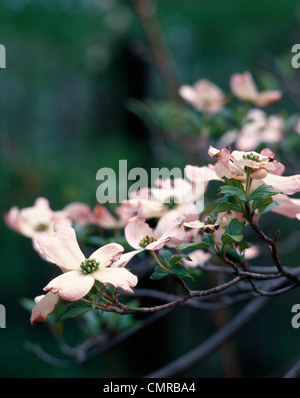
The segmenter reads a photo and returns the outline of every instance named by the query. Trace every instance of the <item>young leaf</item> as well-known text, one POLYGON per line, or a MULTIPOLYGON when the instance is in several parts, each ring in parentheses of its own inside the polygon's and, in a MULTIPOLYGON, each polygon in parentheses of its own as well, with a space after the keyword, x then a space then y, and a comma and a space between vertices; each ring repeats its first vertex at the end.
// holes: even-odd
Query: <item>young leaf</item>
POLYGON ((202 241, 198 242, 189 243, 185 244, 182 244, 176 247, 176 249, 182 251, 186 249, 210 249, 215 250, 214 242, 213 237, 211 233, 204 234, 202 241))
POLYGON ((231 211, 235 211, 246 214, 244 209, 237 204, 238 203, 234 204, 233 203, 227 200, 227 198, 223 198, 222 202, 220 202, 217 206, 217 210, 218 212, 231 211))
POLYGON ((59 320, 60 321, 68 319, 75 318, 87 312, 91 309, 91 306, 89 304, 85 303, 77 302, 73 302, 75 303, 68 304, 64 312, 61 316, 59 320))
POLYGON ((236 242, 240 242, 243 238, 243 236, 241 235, 231 235, 224 233, 222 236, 222 242, 223 246, 236 242))
POLYGON ((233 178, 231 179, 226 178, 228 177, 224 177, 225 184, 228 186, 232 186, 237 188, 241 190, 242 192, 246 192, 244 190, 244 187, 240 181, 233 178))
POLYGON ((150 277, 151 280, 159 280, 167 276, 168 274, 169 273, 163 270, 163 269, 158 266, 156 266, 154 271, 150 277))
POLYGON ((170 261, 170 265, 173 267, 176 264, 183 258, 188 261, 191 261, 190 257, 187 255, 176 255, 172 256, 172 257, 170 261))
POLYGON ((176 247, 176 249, 182 251, 186 249, 207 249, 211 248, 211 246, 208 242, 200 241, 201 242, 196 242, 184 244, 182 244, 176 247))
POLYGON ((172 252, 169 250, 164 250, 159 254, 159 258, 161 262, 165 267, 169 268, 170 266, 171 259, 172 255, 172 252))
POLYGON ((64 320, 61 320, 57 322, 56 326, 56 330, 59 336, 59 337, 63 337, 62 336, 64 325, 64 320))
POLYGON ((232 246, 228 245, 227 245, 226 249, 227 255, 228 253, 231 257, 240 262, 241 260, 242 262, 242 258, 241 256, 232 246))
POLYGON ((183 278, 188 278, 195 279, 189 274, 188 270, 182 265, 180 264, 175 264, 172 268, 171 267, 170 274, 175 275, 177 275, 183 278))
POLYGON ((233 218, 229 223, 225 231, 225 233, 229 234, 230 235, 234 235, 241 234, 245 227, 246 221, 244 221, 240 222, 237 218, 233 218))
POLYGON ((245 202, 246 201, 246 197, 244 192, 239 188, 235 186, 224 185, 219 189, 220 194, 226 194, 234 197, 235 198, 245 202))
POLYGON ((261 184, 263 185, 259 185, 255 190, 251 192, 248 198, 248 201, 265 199, 270 197, 279 193, 279 192, 274 189, 271 185, 261 184))
POLYGON ((245 221, 241 222, 237 219, 235 218, 231 220, 222 236, 222 242, 223 246, 236 242, 240 242, 243 238, 241 234, 245 227, 245 221))

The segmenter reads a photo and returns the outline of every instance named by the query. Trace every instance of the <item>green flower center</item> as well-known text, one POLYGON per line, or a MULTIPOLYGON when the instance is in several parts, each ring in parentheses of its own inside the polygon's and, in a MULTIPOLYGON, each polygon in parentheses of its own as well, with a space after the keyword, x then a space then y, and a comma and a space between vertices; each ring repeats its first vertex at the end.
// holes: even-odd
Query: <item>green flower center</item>
POLYGON ((99 268, 100 263, 98 262, 94 259, 86 259, 86 260, 82 262, 80 266, 82 270, 82 273, 86 275, 87 274, 91 273, 95 271, 99 268))
POLYGON ((148 235, 142 239, 141 240, 139 243, 139 246, 143 248, 144 248, 150 244, 151 243, 156 241, 158 240, 154 237, 152 237, 148 235))
POLYGON ((243 159, 247 159, 255 162, 261 162, 261 160, 258 154, 255 154, 251 152, 252 153, 248 153, 243 155, 243 159))
POLYGON ((38 232, 44 232, 48 230, 48 225, 46 224, 40 223, 42 224, 38 224, 35 228, 35 231, 38 232))

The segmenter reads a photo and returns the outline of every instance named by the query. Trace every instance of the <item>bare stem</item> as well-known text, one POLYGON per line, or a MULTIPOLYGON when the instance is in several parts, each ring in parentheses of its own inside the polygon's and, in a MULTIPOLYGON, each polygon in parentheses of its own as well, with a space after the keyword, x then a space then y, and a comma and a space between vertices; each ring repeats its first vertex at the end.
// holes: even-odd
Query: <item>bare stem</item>
POLYGON ((300 281, 298 277, 294 274, 288 271, 283 267, 279 258, 277 246, 277 240, 279 236, 280 232, 278 229, 276 232, 274 240, 270 238, 263 232, 254 218, 254 215, 248 217, 248 221, 253 229, 257 234, 268 246, 270 253, 277 268, 279 273, 283 276, 285 276, 290 279, 292 280, 299 285, 300 285, 300 281))

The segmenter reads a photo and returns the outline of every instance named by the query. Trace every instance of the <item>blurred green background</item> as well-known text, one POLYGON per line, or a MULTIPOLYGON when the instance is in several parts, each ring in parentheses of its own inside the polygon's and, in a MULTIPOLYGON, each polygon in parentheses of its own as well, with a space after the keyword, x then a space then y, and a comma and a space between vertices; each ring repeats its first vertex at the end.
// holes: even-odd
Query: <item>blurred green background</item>
MULTIPOLYGON (((134 2, 117 0, 0 0, 0 43, 6 46, 6 69, 0 69, 0 178, 2 215, 14 205, 20 207, 31 206, 37 196, 47 196, 54 211, 73 201, 83 201, 94 207, 96 200, 96 172, 103 166, 117 169, 119 159, 128 159, 128 167, 182 166, 190 160, 188 151, 183 151, 171 140, 162 142, 141 120, 128 110, 128 99, 175 100, 178 86, 184 83, 192 84, 200 78, 208 78, 228 92, 231 73, 250 70, 260 84, 282 89, 285 95, 281 105, 286 112, 299 112, 296 91, 282 84, 281 75, 297 79, 297 72, 290 65, 292 45, 299 41, 300 23, 300 6, 297 0, 258 1, 220 0, 154 0, 150 10, 144 5, 140 10, 134 9, 134 2), (153 50, 162 47, 168 57, 160 57, 161 65, 153 56, 153 50)), ((56 367, 40 359, 28 349, 28 342, 38 344, 55 357, 64 359, 46 325, 31 327, 28 312, 21 305, 22 298, 32 298, 42 293, 42 288, 57 271, 42 261, 34 251, 29 240, 10 230, 1 221, 0 230, 0 301, 7 309, 7 328, 0 330, 0 377, 140 377, 172 360, 199 344, 214 331, 212 313, 180 308, 84 365, 70 368, 56 367)), ((291 308, 300 298, 296 291, 273 300, 257 320, 236 339, 241 375, 249 377, 279 376, 300 356, 299 331, 291 328, 291 308)), ((226 375, 218 352, 204 363, 191 370, 186 376, 213 377, 226 375)), ((288 222, 279 217, 272 217, 287 237, 291 228, 299 230, 298 222, 288 222)), ((69 344, 77 344, 80 338, 78 331, 70 321, 65 331, 69 344)), ((285 257, 287 264, 292 265, 298 248, 295 244, 294 252, 285 257)))

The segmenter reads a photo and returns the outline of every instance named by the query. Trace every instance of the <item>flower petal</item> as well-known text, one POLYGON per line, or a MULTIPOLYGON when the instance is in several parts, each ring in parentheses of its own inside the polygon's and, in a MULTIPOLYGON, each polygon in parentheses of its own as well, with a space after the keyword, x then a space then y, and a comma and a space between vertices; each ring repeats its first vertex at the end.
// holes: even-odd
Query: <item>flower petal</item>
POLYGON ((91 254, 89 258, 94 259, 98 262, 100 262, 100 267, 106 267, 110 266, 112 262, 118 260, 125 249, 119 244, 114 243, 110 243, 100 248, 91 254))
POLYGON ((59 266, 63 271, 70 270, 80 269, 81 262, 85 260, 84 255, 80 249, 76 237, 75 231, 67 222, 56 222, 53 227, 53 233, 41 233, 36 238, 36 243, 39 249, 40 254, 45 260, 53 263, 59 266))
POLYGON ((130 260, 136 255, 142 251, 143 251, 142 247, 141 249, 132 251, 127 253, 122 254, 118 260, 114 261, 111 265, 112 268, 125 267, 130 260))
POLYGON ((258 93, 256 85, 254 81, 250 72, 245 72, 241 74, 236 73, 231 76, 230 83, 231 90, 234 95, 238 98, 245 101, 254 101, 257 97, 258 93))
POLYGON ((269 173, 263 180, 265 184, 270 185, 277 191, 287 195, 292 195, 300 191, 300 175, 286 176, 282 176, 269 173))
POLYGON ((60 298, 69 301, 76 301, 80 299, 86 295, 92 287, 94 283, 93 273, 84 275, 81 271, 71 271, 63 274, 55 278, 51 281, 48 284, 44 289, 45 291, 49 291, 57 292, 60 298))
POLYGON ((259 94, 255 100, 254 102, 256 106, 262 107, 267 106, 275 102, 276 102, 280 101, 282 97, 282 93, 280 91, 276 90, 266 90, 259 93, 259 94))
POLYGON ((56 304, 59 302, 60 298, 58 294, 51 291, 45 295, 37 297, 35 301, 37 302, 37 303, 33 309, 32 312, 30 320, 31 324, 37 324, 44 323, 46 320, 47 316, 51 314, 52 313, 54 309, 56 304))
POLYGON ((278 206, 271 210, 274 212, 290 218, 299 218, 300 214, 300 199, 295 198, 291 198, 285 195, 280 194, 273 196, 273 200, 278 203, 278 206))
POLYGON ((146 223, 144 219, 142 219, 137 216, 132 218, 131 218, 127 224, 124 231, 125 233, 125 237, 130 246, 131 246, 136 249, 140 249, 141 247, 139 245, 142 239, 146 237, 147 236, 155 238, 154 232, 153 231, 151 227, 146 223))
POLYGON ((73 202, 64 207, 63 212, 65 213, 66 217, 81 225, 85 225, 84 226, 95 223, 95 217, 91 209, 87 204, 79 202, 73 202))
POLYGON ((101 204, 97 204, 94 210, 95 218, 95 222, 101 227, 105 229, 109 229, 118 228, 121 226, 118 220, 110 213, 108 209, 101 204))
POLYGON ((120 268, 110 267, 108 268, 100 269, 94 272, 93 275, 94 278, 104 284, 109 283, 116 287, 124 290, 129 292, 133 292, 131 288, 132 287, 136 286, 137 282, 138 282, 138 278, 125 268, 120 268))

